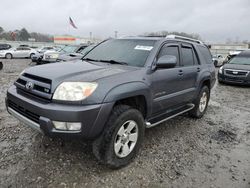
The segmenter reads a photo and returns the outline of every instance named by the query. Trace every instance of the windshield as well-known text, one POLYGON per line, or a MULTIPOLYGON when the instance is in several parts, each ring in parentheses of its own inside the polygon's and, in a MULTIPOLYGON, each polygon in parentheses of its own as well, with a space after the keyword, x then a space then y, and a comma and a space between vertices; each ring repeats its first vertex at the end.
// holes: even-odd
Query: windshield
POLYGON ((230 64, 239 64, 246 65, 250 65, 250 57, 243 57, 237 56, 233 58, 229 63, 230 64))
POLYGON ((87 54, 95 45, 91 45, 81 50, 79 53, 83 55, 87 54))
POLYGON ((154 40, 131 39, 130 39, 113 39, 105 41, 96 47, 85 56, 84 59, 90 59, 98 61, 108 61, 112 60, 113 61, 126 63, 128 65, 133 66, 137 66, 141 67, 144 66, 146 60, 156 41, 154 40))
POLYGON ((76 48, 77 50, 77 46, 66 46, 59 51, 61 52, 71 53, 75 52, 76 48))

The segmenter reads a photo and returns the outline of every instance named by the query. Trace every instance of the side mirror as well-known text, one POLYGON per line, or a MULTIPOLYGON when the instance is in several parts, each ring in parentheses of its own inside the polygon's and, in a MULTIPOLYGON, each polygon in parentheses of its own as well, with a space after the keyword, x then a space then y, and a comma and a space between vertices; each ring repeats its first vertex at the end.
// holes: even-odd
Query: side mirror
POLYGON ((177 58, 175 56, 169 55, 165 55, 161 57, 160 57, 156 63, 156 66, 159 68, 172 68, 176 66, 177 62, 177 58))

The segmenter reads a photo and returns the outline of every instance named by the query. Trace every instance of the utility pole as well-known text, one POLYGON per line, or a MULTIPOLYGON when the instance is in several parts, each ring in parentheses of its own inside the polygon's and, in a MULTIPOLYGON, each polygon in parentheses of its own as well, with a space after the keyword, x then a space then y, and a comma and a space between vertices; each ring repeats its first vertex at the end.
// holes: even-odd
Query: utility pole
POLYGON ((114 31, 115 33, 115 38, 119 37, 118 36, 118 31, 114 31))
POLYGON ((90 40, 92 43, 92 32, 89 33, 90 40))

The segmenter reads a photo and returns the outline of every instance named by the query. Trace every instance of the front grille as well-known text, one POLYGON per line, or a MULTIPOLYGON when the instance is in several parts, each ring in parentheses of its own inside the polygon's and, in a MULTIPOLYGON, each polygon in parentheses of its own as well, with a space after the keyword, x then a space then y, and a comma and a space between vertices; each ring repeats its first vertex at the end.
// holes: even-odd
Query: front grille
POLYGON ((37 123, 39 123, 39 120, 40 116, 22 107, 18 105, 12 101, 8 100, 8 106, 17 112, 29 119, 37 123))
POLYGON ((237 70, 229 69, 225 69, 225 74, 230 75, 237 76, 241 76, 246 77, 248 75, 249 71, 237 70))
POLYGON ((23 91, 36 96, 40 97, 44 99, 50 100, 52 96, 51 91, 51 80, 34 75, 33 75, 25 73, 19 77, 15 83, 18 89, 24 90, 23 91), (30 87, 29 85, 30 83, 30 87))

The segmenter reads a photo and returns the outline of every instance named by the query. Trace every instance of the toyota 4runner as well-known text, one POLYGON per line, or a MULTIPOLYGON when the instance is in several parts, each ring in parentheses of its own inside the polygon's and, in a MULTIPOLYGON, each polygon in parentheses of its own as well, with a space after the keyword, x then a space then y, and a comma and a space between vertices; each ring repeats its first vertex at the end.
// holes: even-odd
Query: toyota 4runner
POLYGON ((212 62, 212 56, 206 45, 197 40, 172 35, 165 37, 131 37, 119 39, 112 39, 104 41, 95 47, 79 61, 68 63, 58 63, 28 68, 22 72, 14 84, 7 90, 6 104, 8 112, 27 125, 50 137, 71 138, 79 138, 93 141, 93 152, 99 162, 113 168, 119 168, 131 162, 138 152, 143 140, 145 128, 150 128, 178 115, 188 112, 192 117, 201 118, 206 111, 210 96, 210 91, 215 82, 215 68, 212 62))

